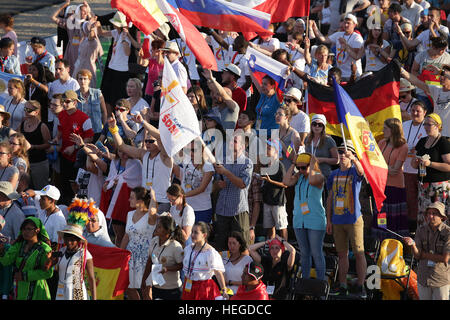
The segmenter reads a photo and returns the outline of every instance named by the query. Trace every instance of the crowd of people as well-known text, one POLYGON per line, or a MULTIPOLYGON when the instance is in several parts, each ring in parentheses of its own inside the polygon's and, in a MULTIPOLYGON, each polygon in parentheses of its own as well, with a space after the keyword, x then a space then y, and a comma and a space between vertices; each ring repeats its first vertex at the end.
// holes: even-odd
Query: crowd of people
POLYGON ((310 17, 295 17, 269 26, 274 35, 258 36, 248 42, 242 33, 199 28, 217 59, 218 71, 200 68, 191 51, 167 22, 149 36, 142 33, 119 11, 97 17, 86 2, 73 4, 68 0, 49 17, 55 24, 64 57, 56 57, 46 50, 46 40, 37 34, 28 43, 33 51, 22 66, 18 61, 14 16, 1 15, 0 71, 25 76, 24 80, 13 78, 0 91, 0 299, 55 299, 78 300, 97 299, 93 257, 86 248, 88 243, 130 251, 128 299, 210 300, 219 299, 288 299, 291 289, 289 280, 296 264, 301 265, 301 277, 327 280, 324 247, 325 235, 331 235, 336 248, 339 268, 332 295, 348 296, 349 251, 356 261, 356 298, 367 298, 365 283, 367 265, 363 240, 367 235, 382 240, 394 235, 377 227, 377 210, 370 201, 371 190, 351 139, 327 134, 327 117, 323 114, 307 114, 307 79, 331 87, 333 76, 344 86, 383 69, 389 62, 401 64, 398 107, 402 117, 384 119, 383 135, 377 143, 389 169, 382 212, 386 213, 388 230, 395 231, 417 260, 419 299, 449 300, 450 284, 450 199, 450 56, 448 52, 450 7, 447 1, 431 0, 321 0, 311 1, 310 17), (168 61, 196 113, 201 135, 172 157, 166 150, 158 128, 160 107, 163 100, 162 71, 168 61), (283 94, 279 94, 275 80, 268 75, 260 81, 253 74, 245 53, 250 47, 288 66, 288 75, 283 94), (111 39, 105 65, 102 61, 104 39, 111 39))

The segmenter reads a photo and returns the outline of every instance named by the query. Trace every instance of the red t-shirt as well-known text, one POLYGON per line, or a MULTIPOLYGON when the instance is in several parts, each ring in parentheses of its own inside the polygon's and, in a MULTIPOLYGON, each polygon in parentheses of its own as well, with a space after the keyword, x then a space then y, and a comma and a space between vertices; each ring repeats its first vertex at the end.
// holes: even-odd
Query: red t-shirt
POLYGON ((266 290, 266 288, 265 284, 261 281, 259 285, 253 290, 249 291, 246 291, 244 285, 239 286, 238 289, 237 293, 230 298, 230 300, 269 300, 269 296, 266 290))
POLYGON ((81 136, 83 139, 93 137, 94 133, 91 121, 87 114, 77 109, 73 114, 69 115, 66 110, 64 110, 58 114, 58 118, 59 122, 58 129, 61 133, 62 143, 60 153, 67 159, 75 163, 76 157, 76 152, 74 152, 70 155, 64 154, 63 151, 68 147, 75 144, 70 140, 70 134, 75 133, 81 136))

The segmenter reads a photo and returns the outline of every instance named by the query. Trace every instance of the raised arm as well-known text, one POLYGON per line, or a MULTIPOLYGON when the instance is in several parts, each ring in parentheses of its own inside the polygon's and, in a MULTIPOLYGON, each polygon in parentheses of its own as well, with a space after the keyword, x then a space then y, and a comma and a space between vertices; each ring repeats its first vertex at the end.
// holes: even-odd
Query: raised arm
POLYGON ((59 24, 60 20, 58 17, 62 10, 63 10, 70 5, 70 0, 66 0, 66 2, 64 2, 64 4, 54 11, 53 16, 52 14, 51 19, 54 23, 59 24))

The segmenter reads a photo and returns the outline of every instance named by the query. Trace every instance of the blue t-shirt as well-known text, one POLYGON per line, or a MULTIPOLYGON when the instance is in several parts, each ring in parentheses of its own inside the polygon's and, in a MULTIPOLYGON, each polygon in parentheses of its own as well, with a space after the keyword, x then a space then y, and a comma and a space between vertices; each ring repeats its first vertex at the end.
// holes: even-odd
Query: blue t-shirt
POLYGON ((261 94, 258 103, 256 107, 257 119, 257 123, 256 130, 263 129, 267 129, 269 135, 271 129, 278 129, 279 127, 275 120, 275 114, 277 110, 281 105, 278 99, 276 93, 270 97, 264 94, 261 94), (258 127, 259 123, 261 125, 258 127))
POLYGON ((333 224, 354 224, 361 214, 361 206, 359 198, 363 176, 359 176, 353 164, 350 169, 343 171, 339 169, 332 171, 327 181, 327 188, 332 198, 332 216, 331 220, 333 224))
POLYGON ((302 228, 314 230, 326 230, 326 220, 325 209, 322 202, 322 196, 323 188, 318 188, 309 184, 309 180, 302 175, 301 174, 295 188, 293 220, 293 228, 302 228), (303 202, 307 202, 309 213, 305 214, 302 213, 301 206, 303 202))

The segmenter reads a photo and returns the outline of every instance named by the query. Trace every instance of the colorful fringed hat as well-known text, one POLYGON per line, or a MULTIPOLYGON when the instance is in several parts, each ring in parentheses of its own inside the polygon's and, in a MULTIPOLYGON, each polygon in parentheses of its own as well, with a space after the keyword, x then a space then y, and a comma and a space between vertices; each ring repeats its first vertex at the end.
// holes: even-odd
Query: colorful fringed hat
POLYGON ((67 220, 67 225, 64 230, 58 231, 59 236, 63 239, 64 234, 71 234, 76 236, 83 241, 87 241, 83 236, 84 229, 90 218, 98 214, 98 209, 94 205, 95 203, 92 199, 88 200, 84 199, 74 198, 71 204, 68 208, 69 213, 67 220))

